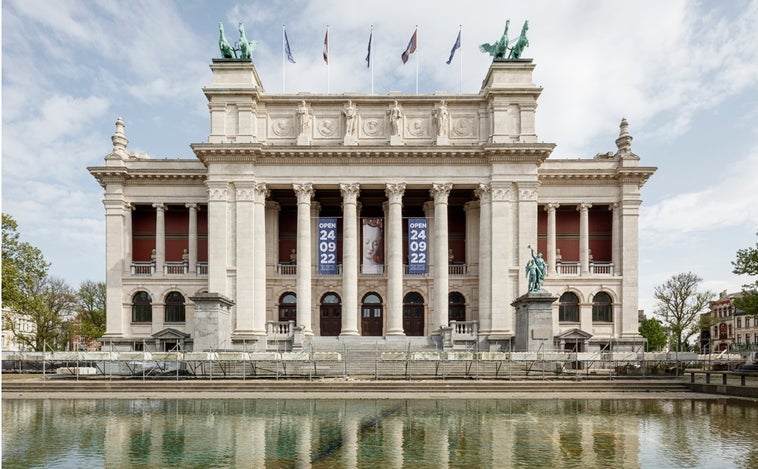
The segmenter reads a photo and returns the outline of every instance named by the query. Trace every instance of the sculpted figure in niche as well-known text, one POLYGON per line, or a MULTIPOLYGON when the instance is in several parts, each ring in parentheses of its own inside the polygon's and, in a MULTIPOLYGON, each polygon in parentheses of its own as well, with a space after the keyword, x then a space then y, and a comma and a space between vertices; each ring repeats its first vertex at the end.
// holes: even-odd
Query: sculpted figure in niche
POLYGON ((442 100, 439 107, 433 112, 436 118, 437 130, 438 136, 448 136, 448 120, 449 114, 447 106, 445 100, 442 100))
POLYGON ((301 134, 306 135, 308 134, 310 125, 310 111, 305 101, 303 99, 297 109, 298 121, 301 134))
POLYGON ((400 127, 400 121, 402 118, 402 112, 399 106, 397 101, 394 101, 394 107, 387 111, 389 115, 390 127, 391 135, 395 136, 399 135, 400 127))
POLYGON ((355 122, 357 115, 357 109, 350 99, 347 106, 343 111, 346 121, 346 135, 354 136, 356 123, 355 122))

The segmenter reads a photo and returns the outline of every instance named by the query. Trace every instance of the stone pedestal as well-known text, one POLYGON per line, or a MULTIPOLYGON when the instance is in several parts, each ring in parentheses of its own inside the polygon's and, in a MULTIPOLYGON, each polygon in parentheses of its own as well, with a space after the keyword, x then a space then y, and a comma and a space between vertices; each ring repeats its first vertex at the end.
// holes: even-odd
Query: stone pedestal
POLYGON ((302 134, 298 135, 297 140, 296 142, 298 146, 305 146, 310 145, 311 141, 309 135, 301 133, 302 134))
POLYGON ((400 135, 391 135, 390 138, 390 145, 394 146, 397 145, 402 145, 404 144, 403 139, 400 135))
POLYGON ((514 352, 536 351, 541 349, 543 351, 552 349, 552 303, 558 299, 547 292, 541 290, 530 292, 516 299, 512 304, 515 308, 515 329, 514 352))
POLYGON ((230 308, 234 305, 233 301, 217 293, 202 293, 190 298, 195 303, 194 322, 194 328, 195 334, 193 344, 193 351, 199 351, 216 350, 226 348, 232 349, 231 336, 231 315, 230 308))
POLYGON ((449 145, 449 138, 446 136, 437 136, 436 139, 436 145, 441 146, 449 145))
POLYGON ((357 145, 357 141, 356 137, 352 135, 346 134, 343 141, 343 145, 348 146, 352 146, 357 145))

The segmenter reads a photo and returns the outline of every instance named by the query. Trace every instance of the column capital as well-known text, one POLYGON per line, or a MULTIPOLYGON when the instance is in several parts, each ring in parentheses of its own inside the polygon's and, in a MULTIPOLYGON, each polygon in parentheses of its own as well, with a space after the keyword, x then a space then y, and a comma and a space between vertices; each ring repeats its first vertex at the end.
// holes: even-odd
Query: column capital
POLYGON ((447 203, 449 194, 451 192, 453 185, 452 183, 433 183, 430 191, 430 195, 434 198, 435 203, 447 203))
POLYGON ((206 185, 208 194, 209 201, 226 201, 228 198, 228 182, 224 181, 206 181, 206 185))
POLYGON ((489 184, 480 183, 474 191, 475 196, 480 199, 480 203, 487 203, 491 201, 492 189, 491 185, 489 184))
POLYGON ((348 184, 342 183, 340 186, 340 190, 343 197, 345 203, 357 203, 357 198, 360 193, 360 185, 357 183, 352 183, 348 184))
POLYGON ((555 212, 556 209, 560 207, 560 204, 552 202, 548 203, 547 202, 544 206, 544 210, 547 212, 555 212))
POLYGON ((406 183, 387 183, 386 185, 385 194, 387 195, 390 204, 395 203, 401 203, 402 197, 404 193, 406 187, 406 183))
POLYGON ((235 181, 236 199, 238 201, 245 201, 249 202, 254 200, 254 183, 251 181, 240 181, 236 182, 235 181))
POLYGON ((162 203, 156 203, 152 204, 152 208, 153 207, 160 211, 162 210, 165 211, 166 209, 166 205, 162 203))
POLYGON ((608 207, 609 211, 616 211, 620 208, 620 204, 618 202, 614 202, 610 204, 609 205, 608 207))
POLYGON ((265 204, 265 199, 271 194, 267 187, 265 183, 255 183, 253 189, 253 201, 258 204, 265 204))
POLYGON ((592 207, 592 204, 588 203, 579 203, 576 208, 577 211, 582 212, 586 212, 588 209, 592 207))
POLYGON ((519 200, 524 201, 536 201, 538 197, 538 190, 539 184, 530 182, 525 183, 520 181, 518 184, 518 190, 519 200))
POLYGON ((293 189, 297 196, 298 204, 304 203, 305 204, 309 204, 311 200, 314 196, 314 191, 311 183, 293 183, 293 189))
POLYGON ((185 204, 185 207, 191 210, 197 210, 198 208, 198 204, 196 203, 189 203, 185 204))

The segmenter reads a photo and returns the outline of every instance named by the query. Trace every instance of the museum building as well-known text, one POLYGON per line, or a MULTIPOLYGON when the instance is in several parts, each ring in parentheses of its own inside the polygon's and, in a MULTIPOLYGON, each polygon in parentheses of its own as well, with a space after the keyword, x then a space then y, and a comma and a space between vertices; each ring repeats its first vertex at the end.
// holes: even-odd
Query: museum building
POLYGON ((638 225, 641 187, 657 168, 640 166, 626 120, 622 120, 615 150, 584 159, 550 159, 554 144, 540 142, 535 131, 537 101, 542 89, 533 83, 532 59, 494 60, 477 94, 267 94, 251 60, 213 59, 211 83, 203 89, 211 112, 208 142, 191 144, 194 159, 159 159, 128 151, 125 124, 119 117, 104 166, 87 168, 105 190, 107 329, 102 341, 111 350, 240 350, 301 349, 309 344, 348 343, 367 336, 382 337, 383 343, 419 344, 490 351, 513 351, 517 332, 513 302, 530 288, 524 269, 535 253, 544 253, 548 271, 542 287, 552 297, 552 333, 537 338, 540 349, 566 351, 637 350, 644 341, 638 333, 638 225))

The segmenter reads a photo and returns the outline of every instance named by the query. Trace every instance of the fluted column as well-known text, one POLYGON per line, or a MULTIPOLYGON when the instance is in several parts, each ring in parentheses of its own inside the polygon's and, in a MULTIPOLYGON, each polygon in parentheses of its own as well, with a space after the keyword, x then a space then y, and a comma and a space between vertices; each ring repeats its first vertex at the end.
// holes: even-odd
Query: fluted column
POLYGON ((358 335, 358 293, 357 289, 358 275, 358 240, 357 217, 357 198, 360 192, 360 184, 355 183, 351 184, 341 184, 340 188, 343 198, 343 287, 342 326, 341 335, 358 335))
POLYGON ((492 325, 491 292, 492 282, 492 270, 491 259, 492 255, 491 230, 491 188, 489 184, 480 184, 475 191, 475 195, 479 198, 480 215, 479 238, 479 319, 479 327, 481 332, 489 332, 492 325))
POLYGON ((269 192, 265 184, 261 183, 255 183, 253 194, 254 210, 254 224, 253 228, 254 238, 254 314, 253 330, 255 335, 265 335, 266 331, 265 327, 266 319, 266 246, 265 213, 265 205, 269 192))
POLYGON ((580 255, 580 265, 581 275, 589 275, 589 233, 588 210, 593 206, 590 204, 580 203, 577 208, 580 214, 580 231, 579 235, 580 239, 579 251, 580 255))
POLYGON ((186 204, 186 206, 189 210, 188 235, 188 272, 194 274, 195 274, 197 270, 198 244, 197 221, 197 210, 198 206, 194 203, 186 204))
POLYGON ((614 271, 614 275, 620 275, 622 270, 620 263, 621 242, 620 204, 618 203, 614 203, 609 206, 609 208, 612 212, 612 262, 614 271))
POLYGON ((387 234, 387 259, 388 279, 387 302, 387 335, 404 335, 402 314, 403 304, 403 287, 402 240, 402 199, 405 189, 405 183, 386 184, 386 192, 389 208, 387 234))
POLYGON ((434 183, 430 192, 434 200, 434 243, 435 247, 434 256, 435 261, 434 276, 434 296, 435 300, 434 311, 434 322, 429 325, 429 330, 440 333, 440 326, 448 326, 448 292, 449 288, 448 233, 448 197, 452 188, 452 183, 434 183))
POLYGON ((236 322, 233 329, 235 337, 243 340, 251 335, 254 329, 255 307, 255 242, 254 181, 235 181, 236 236, 236 293, 235 297, 236 305, 236 322))
POLYGON ((158 275, 162 275, 164 267, 165 261, 165 205, 161 203, 157 203, 152 205, 156 210, 156 214, 155 253, 155 270, 158 275))
POLYGON ((557 272, 556 267, 556 210, 559 206, 559 204, 553 203, 547 203, 544 208, 547 213, 547 252, 548 274, 554 274, 557 272))
POLYGON ((227 287, 227 274, 228 218, 227 209, 228 183, 224 181, 207 181, 208 193, 208 290, 212 293, 218 293, 225 296, 229 294, 227 287))
POLYGON ((311 313, 312 308, 311 287, 311 270, 312 266, 311 247, 311 200, 315 194, 311 183, 304 184, 293 184, 293 188, 297 196, 298 209, 297 214, 297 311, 297 324, 303 327, 306 334, 312 334, 311 313))

